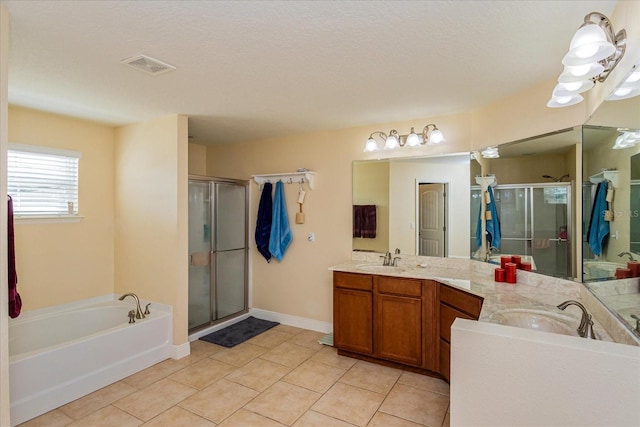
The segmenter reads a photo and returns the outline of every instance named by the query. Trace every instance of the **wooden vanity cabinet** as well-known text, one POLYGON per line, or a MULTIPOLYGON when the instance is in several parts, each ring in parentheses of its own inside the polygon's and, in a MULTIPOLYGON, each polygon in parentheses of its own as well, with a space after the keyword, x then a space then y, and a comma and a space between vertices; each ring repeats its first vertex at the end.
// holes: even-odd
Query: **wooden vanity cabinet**
POLYGON ((450 354, 451 332, 451 326, 457 317, 467 319, 478 320, 483 302, 483 298, 448 286, 440 283, 439 290, 439 334, 440 338, 439 349, 439 372, 448 382, 450 377, 450 354))
POLYGON ((433 281, 373 275, 334 272, 334 346, 338 349, 340 354, 367 356, 368 360, 381 360, 433 371, 437 371, 437 304, 436 300, 437 284, 433 281))
POLYGON ((373 277, 368 275, 334 272, 334 291, 333 295, 334 319, 334 346, 339 349, 366 355, 373 355, 373 277))

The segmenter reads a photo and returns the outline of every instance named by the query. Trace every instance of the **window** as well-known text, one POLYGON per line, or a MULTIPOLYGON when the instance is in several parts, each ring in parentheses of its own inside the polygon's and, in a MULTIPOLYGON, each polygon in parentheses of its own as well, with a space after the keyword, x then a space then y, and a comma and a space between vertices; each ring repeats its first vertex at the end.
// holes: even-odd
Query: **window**
POLYGON ((13 197, 14 215, 21 217, 54 216, 74 216, 78 214, 78 161, 81 156, 81 152, 18 144, 9 144, 7 162, 8 193, 13 197))

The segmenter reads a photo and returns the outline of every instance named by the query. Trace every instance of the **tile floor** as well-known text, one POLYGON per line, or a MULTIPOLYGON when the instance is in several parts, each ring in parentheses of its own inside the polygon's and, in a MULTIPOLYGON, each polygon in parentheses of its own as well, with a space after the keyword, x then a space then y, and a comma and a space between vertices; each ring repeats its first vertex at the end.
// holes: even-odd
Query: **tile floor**
POLYGON ((238 427, 259 426, 272 427, 292 426, 297 427, 410 426, 449 427, 449 385, 438 379, 339 356, 333 348, 317 344, 323 334, 284 325, 280 325, 231 349, 200 341, 191 342, 191 356, 178 360, 169 359, 25 423, 20 427, 93 426, 143 426, 238 427))

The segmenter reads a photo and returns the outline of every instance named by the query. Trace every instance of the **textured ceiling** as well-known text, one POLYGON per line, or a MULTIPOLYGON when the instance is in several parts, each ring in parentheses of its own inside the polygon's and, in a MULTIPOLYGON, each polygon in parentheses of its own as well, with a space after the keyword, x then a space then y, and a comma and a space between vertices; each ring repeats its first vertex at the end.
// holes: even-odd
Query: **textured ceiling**
POLYGON ((190 133, 198 143, 220 143, 249 140, 312 131, 343 128, 469 111, 557 76, 571 38, 586 14, 594 10, 610 16, 616 1, 123 1, 4 1, 11 16, 11 46, 9 70, 9 102, 13 104, 119 125, 177 113, 189 116, 190 133), (142 53, 176 66, 178 70, 155 77, 121 65, 120 60, 142 53))

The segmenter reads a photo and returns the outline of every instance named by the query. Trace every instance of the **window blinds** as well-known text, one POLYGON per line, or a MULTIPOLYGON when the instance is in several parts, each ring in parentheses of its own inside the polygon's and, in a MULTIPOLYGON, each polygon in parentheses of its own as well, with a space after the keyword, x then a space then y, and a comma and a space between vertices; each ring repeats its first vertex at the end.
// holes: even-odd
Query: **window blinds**
POLYGON ((78 165, 81 154, 77 151, 63 150, 17 144, 9 144, 7 163, 8 192, 13 198, 14 213, 19 216, 60 215, 78 215, 78 165))

